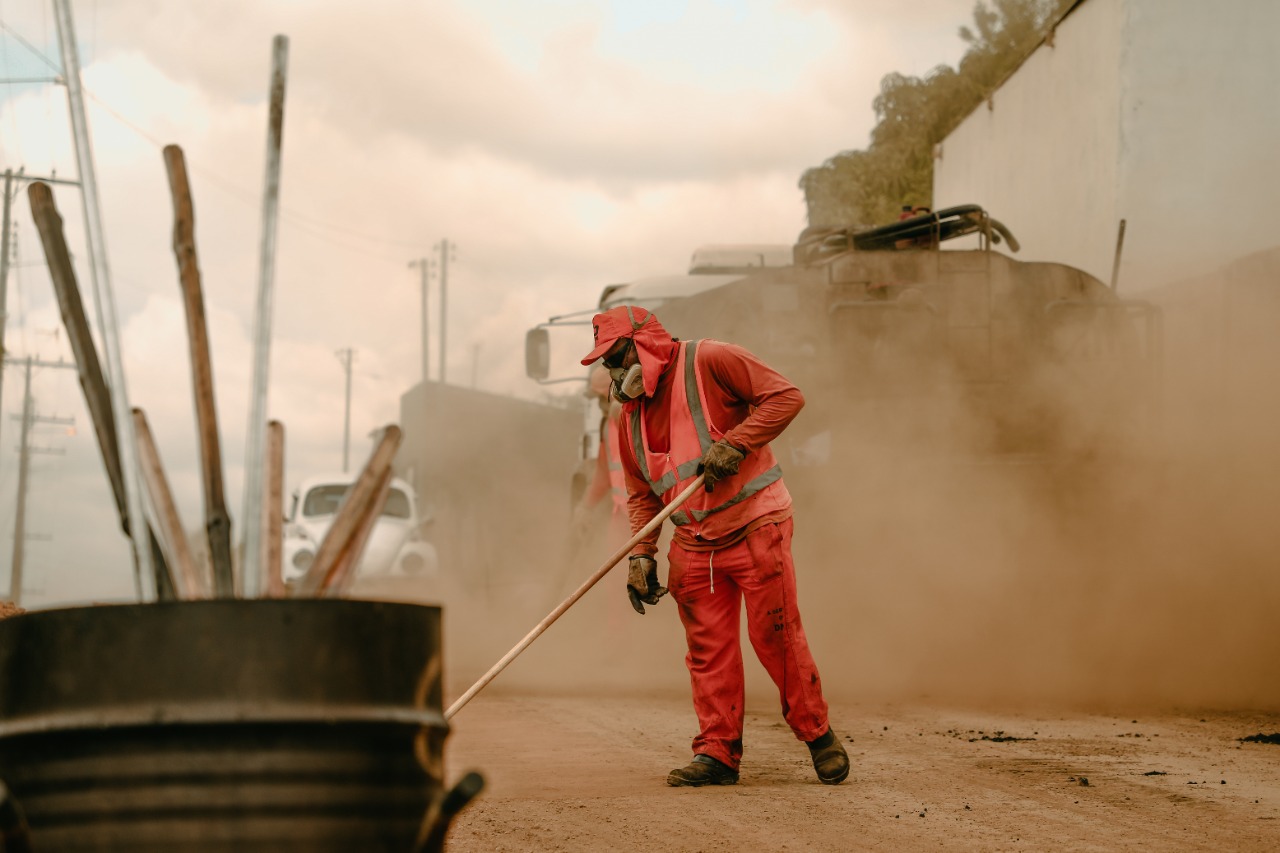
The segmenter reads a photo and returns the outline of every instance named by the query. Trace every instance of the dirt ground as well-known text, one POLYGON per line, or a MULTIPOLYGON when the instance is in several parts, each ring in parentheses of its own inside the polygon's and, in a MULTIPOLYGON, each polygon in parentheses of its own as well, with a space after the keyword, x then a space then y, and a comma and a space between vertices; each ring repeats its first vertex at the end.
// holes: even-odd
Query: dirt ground
POLYGON ((1070 850, 1210 850, 1259 851, 1280 849, 1280 745, 1240 739, 1280 730, 1280 715, 1183 711, 1120 717, 1082 713, 988 712, 973 708, 832 703, 832 718, 853 761, 850 778, 836 788, 818 784, 805 751, 767 702, 748 706, 744 761, 738 786, 681 790, 664 785, 667 770, 685 763, 696 724, 687 696, 546 696, 487 691, 458 713, 445 753, 451 781, 470 768, 484 774, 488 787, 458 818, 448 837, 450 851, 613 851, 1070 850))
MULTIPOLYGON (((1009 476, 945 480, 932 474, 905 498, 837 503, 839 522, 798 512, 796 554, 801 609, 837 731, 852 757, 852 775, 837 788, 817 783, 805 749, 782 723, 776 695, 748 648, 745 753, 740 784, 711 790, 667 788, 666 772, 688 762, 696 727, 684 665, 684 639, 675 610, 664 603, 641 618, 626 605, 622 576, 608 576, 455 717, 444 750, 450 783, 472 768, 486 776, 488 787, 459 817, 449 837, 452 851, 731 851, 1280 850, 1280 745, 1241 739, 1280 732, 1280 634, 1273 625, 1280 578, 1274 570, 1274 483, 1172 470, 1086 482, 1074 491, 1043 479, 1009 476)), ((448 705, 539 620, 592 565, 563 565, 561 586, 517 560, 518 572, 475 579, 466 594, 443 594, 448 705)), ((890 481, 867 469, 861 478, 868 488, 890 481)), ((893 482, 925 474, 899 466, 893 482)))
MULTIPOLYGON (((695 725, 677 610, 665 602, 641 618, 626 603, 622 573, 607 576, 455 717, 444 752, 450 782, 472 768, 485 775, 489 787, 459 817, 449 837, 452 851, 1280 850, 1280 745, 1241 739, 1280 732, 1280 572, 1276 572, 1276 507, 1280 506, 1280 396, 1263 382, 1230 406, 1188 396, 1160 434, 1102 453, 1043 458, 995 458, 875 446, 847 448, 823 466, 787 469, 796 507, 794 551, 800 610, 836 727, 853 759, 850 779, 835 788, 817 783, 805 749, 782 723, 776 692, 747 650, 747 721, 741 782, 716 789, 669 789, 665 774, 688 762, 695 725)), ((486 518, 485 539, 499 543, 505 559, 485 562, 474 531, 461 531, 427 597, 443 606, 446 706, 595 569, 616 544, 567 548, 568 504, 551 493, 525 505, 544 533, 509 535, 502 518, 486 518)))

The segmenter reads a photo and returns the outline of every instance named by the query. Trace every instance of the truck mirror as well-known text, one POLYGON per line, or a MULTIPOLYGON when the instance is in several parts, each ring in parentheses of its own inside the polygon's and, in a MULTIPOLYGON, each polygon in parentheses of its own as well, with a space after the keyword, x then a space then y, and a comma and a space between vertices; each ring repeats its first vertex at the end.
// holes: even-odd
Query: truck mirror
POLYGON ((541 327, 537 327, 527 331, 525 350, 526 373, 528 377, 537 380, 546 380, 550 374, 550 341, 548 329, 541 327))

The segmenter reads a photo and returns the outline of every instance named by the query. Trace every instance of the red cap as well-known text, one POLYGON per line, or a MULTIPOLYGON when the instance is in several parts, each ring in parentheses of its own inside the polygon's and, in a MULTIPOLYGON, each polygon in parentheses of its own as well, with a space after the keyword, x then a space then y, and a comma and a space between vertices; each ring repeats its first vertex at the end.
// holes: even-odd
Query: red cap
POLYGON ((629 338, 651 318, 650 312, 637 306, 619 306, 596 315, 592 319, 595 347, 580 363, 589 365, 606 355, 619 338, 629 338))

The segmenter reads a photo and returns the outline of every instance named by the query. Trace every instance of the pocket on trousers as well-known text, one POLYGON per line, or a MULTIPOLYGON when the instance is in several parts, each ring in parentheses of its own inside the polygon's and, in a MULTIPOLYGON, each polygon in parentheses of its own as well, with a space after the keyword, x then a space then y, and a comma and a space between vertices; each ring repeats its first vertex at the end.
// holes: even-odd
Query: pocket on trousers
POLYGON ((685 559, 687 555, 682 552, 678 552, 673 544, 668 551, 667 558, 668 566, 667 587, 674 600, 678 602, 686 599, 686 586, 685 581, 687 564, 685 559))
POLYGON ((760 580, 768 580, 782 574, 784 563, 783 550, 785 546, 780 528, 777 523, 770 523, 762 526, 751 533, 747 538, 746 543, 755 569, 760 580))

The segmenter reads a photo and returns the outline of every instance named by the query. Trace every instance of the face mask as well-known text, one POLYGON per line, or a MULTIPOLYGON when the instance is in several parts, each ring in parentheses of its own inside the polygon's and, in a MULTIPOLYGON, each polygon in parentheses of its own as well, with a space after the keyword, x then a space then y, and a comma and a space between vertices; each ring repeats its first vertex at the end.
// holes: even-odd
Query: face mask
POLYGON ((644 384, 641 364, 637 363, 628 368, 610 368, 609 372, 613 383, 612 389, 615 397, 623 402, 629 402, 642 396, 644 392, 644 384))

